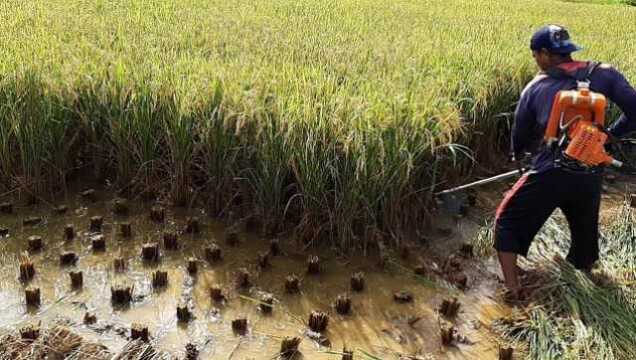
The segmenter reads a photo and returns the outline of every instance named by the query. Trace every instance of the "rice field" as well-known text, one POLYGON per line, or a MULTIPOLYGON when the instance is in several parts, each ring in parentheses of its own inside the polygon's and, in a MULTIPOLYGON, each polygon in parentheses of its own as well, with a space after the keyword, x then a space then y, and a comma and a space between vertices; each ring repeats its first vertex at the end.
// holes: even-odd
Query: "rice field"
POLYGON ((610 62, 634 79, 636 9, 625 6, 602 6, 550 1, 369 0, 251 1, 190 0, 176 1, 130 0, 4 0, 0 6, 0 124, 0 187, 31 202, 64 191, 70 181, 95 178, 126 194, 166 198, 181 206, 203 201, 214 214, 227 215, 231 212, 258 219, 267 233, 292 225, 306 242, 329 242, 345 248, 379 238, 396 242, 404 232, 423 226, 430 205, 430 192, 470 170, 472 157, 489 167, 504 153, 511 109, 520 90, 536 71, 526 44, 534 28, 551 21, 569 26, 574 38, 588 48, 580 56, 610 62))
MULTIPOLYGON (((122 359, 178 359, 191 360, 264 359, 299 360, 366 359, 429 358, 470 359, 485 354, 494 359, 497 351, 495 344, 486 340, 474 325, 480 304, 453 286, 452 277, 467 272, 470 259, 447 250, 440 260, 431 257, 424 261, 414 247, 398 252, 346 258, 326 248, 305 251, 305 245, 287 237, 266 238, 246 228, 228 226, 208 217, 204 209, 173 208, 116 198, 109 192, 97 191, 90 196, 74 195, 56 200, 59 210, 52 212, 40 206, 28 207, 0 205, 0 360, 65 359, 107 360, 122 359), (451 268, 433 270, 434 261, 444 260, 448 256, 456 264, 451 268), (443 343, 441 332, 448 328, 458 332, 443 343)), ((473 274, 469 280, 465 277, 462 289, 473 285, 473 274)))

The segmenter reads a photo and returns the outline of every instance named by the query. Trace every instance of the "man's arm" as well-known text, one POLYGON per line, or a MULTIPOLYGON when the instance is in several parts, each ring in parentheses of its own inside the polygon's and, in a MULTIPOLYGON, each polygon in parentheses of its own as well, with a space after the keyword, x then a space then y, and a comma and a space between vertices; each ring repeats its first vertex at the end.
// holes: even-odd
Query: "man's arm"
POLYGON ((533 129, 535 128, 536 120, 536 112, 531 105, 531 89, 532 83, 523 92, 515 110, 514 121, 511 137, 511 146, 512 154, 516 160, 521 160, 525 152, 533 144, 533 129))
POLYGON ((619 107, 623 113, 619 119, 610 127, 609 132, 613 135, 619 138, 623 137, 635 131, 636 131, 636 90, 632 87, 624 76, 614 68, 607 68, 610 84, 608 95, 609 99, 619 107))

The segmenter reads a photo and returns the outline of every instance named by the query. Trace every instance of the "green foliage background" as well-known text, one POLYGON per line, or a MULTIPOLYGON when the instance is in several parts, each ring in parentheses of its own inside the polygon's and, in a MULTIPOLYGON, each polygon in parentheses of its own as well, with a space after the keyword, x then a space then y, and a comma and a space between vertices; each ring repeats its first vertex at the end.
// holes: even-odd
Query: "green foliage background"
POLYGON ((192 0, 4 0, 0 4, 0 184, 7 189, 18 189, 26 196, 47 194, 63 187, 77 167, 90 168, 99 179, 105 177, 132 192, 164 193, 176 203, 185 204, 204 197, 214 212, 225 213, 233 205, 261 219, 272 232, 280 228, 282 220, 292 223, 308 241, 328 238, 345 246, 378 236, 397 239, 400 233, 422 224, 432 186, 461 173, 455 166, 466 150, 457 143, 469 146, 485 166, 490 166, 505 143, 511 108, 521 89, 536 71, 527 47, 530 35, 540 24, 559 23, 569 27, 574 39, 588 48, 579 56, 613 63, 632 79, 636 76, 635 51, 636 9, 620 6, 601 6, 549 1, 369 0, 248 1, 192 0))

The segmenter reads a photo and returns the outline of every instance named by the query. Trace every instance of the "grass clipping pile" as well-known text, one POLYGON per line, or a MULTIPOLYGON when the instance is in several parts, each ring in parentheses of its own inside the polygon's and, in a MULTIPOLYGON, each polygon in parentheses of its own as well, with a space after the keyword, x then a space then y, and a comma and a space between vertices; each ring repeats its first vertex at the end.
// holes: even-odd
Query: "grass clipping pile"
POLYGON ((113 354, 103 345, 87 341, 64 326, 56 326, 49 329, 40 330, 38 326, 29 326, 27 331, 22 330, 17 332, 0 335, 0 360, 10 359, 14 360, 41 359, 70 359, 77 360, 81 359, 102 360, 147 359, 171 359, 165 354, 158 352, 149 345, 139 340, 128 343, 119 354, 113 354))
POLYGON ((636 358, 636 305, 636 210, 625 203, 617 217, 602 230, 600 260, 590 275, 578 271, 563 259, 569 246, 569 230, 563 218, 553 218, 547 223, 538 237, 527 261, 521 264, 529 273, 526 282, 529 292, 528 304, 514 309, 511 317, 497 320, 492 325, 493 330, 519 349, 526 352, 528 359, 632 359, 636 358))

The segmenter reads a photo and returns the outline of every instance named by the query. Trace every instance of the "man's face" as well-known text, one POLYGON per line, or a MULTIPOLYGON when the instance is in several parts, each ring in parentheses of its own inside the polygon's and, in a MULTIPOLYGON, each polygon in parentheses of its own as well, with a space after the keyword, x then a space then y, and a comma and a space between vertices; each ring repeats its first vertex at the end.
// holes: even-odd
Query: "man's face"
POLYGON ((550 55, 547 51, 543 50, 538 50, 540 51, 533 51, 533 56, 536 62, 540 69, 544 71, 550 68, 552 63, 551 60, 550 55))

